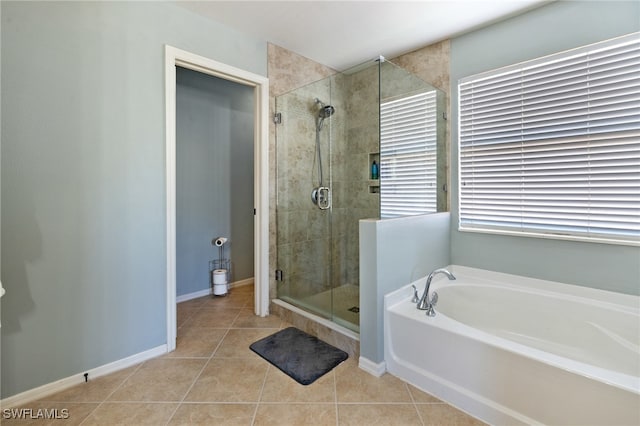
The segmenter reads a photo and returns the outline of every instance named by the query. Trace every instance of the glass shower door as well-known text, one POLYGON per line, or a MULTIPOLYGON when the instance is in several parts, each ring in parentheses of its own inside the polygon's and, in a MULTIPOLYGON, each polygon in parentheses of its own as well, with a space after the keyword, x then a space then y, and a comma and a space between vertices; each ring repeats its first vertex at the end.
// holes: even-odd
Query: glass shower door
POLYGON ((276 125, 276 165, 277 185, 276 189, 277 253, 278 276, 277 287, 278 298, 327 319, 332 319, 332 288, 331 218, 333 198, 331 176, 331 112, 329 108, 331 85, 330 80, 322 80, 276 98, 276 110, 280 118, 280 123, 276 125))

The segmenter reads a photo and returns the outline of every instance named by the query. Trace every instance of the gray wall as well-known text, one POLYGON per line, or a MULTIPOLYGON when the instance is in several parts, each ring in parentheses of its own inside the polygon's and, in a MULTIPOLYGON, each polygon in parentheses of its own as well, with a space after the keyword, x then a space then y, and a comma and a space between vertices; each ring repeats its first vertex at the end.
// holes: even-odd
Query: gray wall
MULTIPOLYGON (((458 231, 458 127, 458 97, 455 87, 452 91, 452 184, 451 263, 491 270, 633 294, 640 294, 640 248, 627 246, 481 234, 458 231)), ((451 80, 453 86, 462 77, 607 39, 640 30, 640 1, 581 1, 553 3, 511 19, 454 39, 451 44, 451 80)))
POLYGON ((449 227, 450 213, 437 213, 432 214, 393 219, 377 220, 371 219, 359 221, 360 241, 360 355, 373 363, 381 363, 384 359, 383 307, 384 295, 427 275, 434 269, 450 265, 449 227))
POLYGON ((166 343, 166 314, 164 44, 169 44, 257 74, 266 75, 266 43, 200 17, 169 2, 2 2, 1 7, 2 118, 1 189, 2 282, 8 292, 2 299, 2 398, 159 346, 166 343))
POLYGON ((229 241, 224 247, 224 257, 233 259, 232 279, 236 281, 253 277, 253 192, 254 98, 253 88, 204 74, 178 67, 177 71, 176 114, 176 188, 176 252, 177 296, 209 289, 208 261, 219 258, 219 249, 211 244, 212 239, 219 236, 228 237, 229 241))

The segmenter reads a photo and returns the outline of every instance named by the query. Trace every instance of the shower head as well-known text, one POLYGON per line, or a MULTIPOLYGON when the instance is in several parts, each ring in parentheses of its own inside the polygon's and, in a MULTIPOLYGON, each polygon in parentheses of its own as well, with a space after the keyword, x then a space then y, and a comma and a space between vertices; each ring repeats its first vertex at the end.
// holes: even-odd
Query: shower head
POLYGON ((320 109, 318 114, 320 118, 324 119, 329 117, 334 114, 335 110, 334 106, 329 105, 325 105, 320 109))
POLYGON ((334 114, 335 110, 333 106, 326 104, 319 99, 315 97, 315 103, 320 105, 320 108, 318 112, 317 118, 317 130, 320 131, 323 126, 324 120, 334 114))

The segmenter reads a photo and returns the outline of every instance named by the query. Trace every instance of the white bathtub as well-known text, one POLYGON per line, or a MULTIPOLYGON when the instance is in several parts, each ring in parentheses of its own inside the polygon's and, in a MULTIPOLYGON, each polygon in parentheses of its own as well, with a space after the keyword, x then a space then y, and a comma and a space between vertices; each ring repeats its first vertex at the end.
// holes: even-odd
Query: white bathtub
MULTIPOLYGON (((385 296, 385 360, 387 371, 491 424, 608 425, 640 425, 640 297, 457 266, 447 267, 458 279, 452 282, 442 275, 435 277, 430 288, 439 294, 435 317, 428 317, 411 302, 412 290, 409 285, 385 296)), ((422 292, 425 278, 412 283, 422 292)))

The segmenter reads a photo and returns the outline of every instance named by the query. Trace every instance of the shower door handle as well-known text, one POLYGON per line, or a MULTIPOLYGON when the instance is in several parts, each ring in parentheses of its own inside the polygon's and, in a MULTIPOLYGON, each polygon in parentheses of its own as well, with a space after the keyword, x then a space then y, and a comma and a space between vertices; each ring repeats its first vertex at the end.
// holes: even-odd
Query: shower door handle
POLYGON ((324 210, 331 208, 331 191, 329 187, 316 187, 312 192, 312 201, 317 205, 319 209, 324 210))

